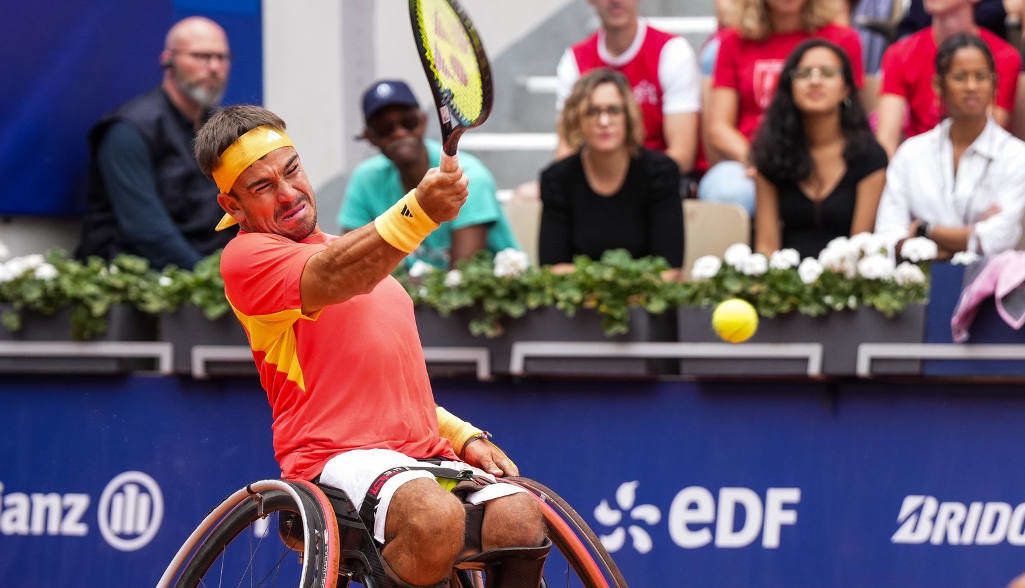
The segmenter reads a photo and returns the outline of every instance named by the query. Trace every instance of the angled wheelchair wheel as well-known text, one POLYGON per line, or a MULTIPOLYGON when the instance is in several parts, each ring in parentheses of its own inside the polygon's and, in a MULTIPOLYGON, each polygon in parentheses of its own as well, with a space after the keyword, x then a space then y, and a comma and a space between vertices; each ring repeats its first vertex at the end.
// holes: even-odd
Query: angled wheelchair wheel
POLYGON ((545 520, 549 537, 560 556, 550 555, 545 567, 545 580, 548 586, 582 586, 586 588, 628 588, 625 579, 612 558, 593 531, 584 520, 568 503, 552 490, 539 482, 523 477, 509 477, 501 480, 521 486, 532 494, 539 500, 545 520))
POLYGON ((229 496, 207 516, 182 546, 158 583, 158 588, 192 588, 198 586, 299 586, 303 588, 336 588, 338 576, 338 527, 331 506, 312 483, 300 481, 264 480, 247 485, 229 496), (281 538, 279 539, 278 517, 282 517, 281 538))

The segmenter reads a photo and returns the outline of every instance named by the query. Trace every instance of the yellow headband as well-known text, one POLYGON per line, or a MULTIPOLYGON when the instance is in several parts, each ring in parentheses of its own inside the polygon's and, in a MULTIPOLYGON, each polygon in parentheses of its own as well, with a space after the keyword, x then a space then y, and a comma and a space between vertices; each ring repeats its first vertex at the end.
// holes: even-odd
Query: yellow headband
MULTIPOLYGON (((213 170, 212 175, 220 192, 225 194, 229 193, 237 177, 256 161, 273 151, 280 148, 294 145, 284 131, 268 126, 260 126, 249 131, 241 136, 221 153, 219 165, 213 170)), ((230 214, 225 214, 215 229, 220 231, 233 225, 237 222, 230 214)))

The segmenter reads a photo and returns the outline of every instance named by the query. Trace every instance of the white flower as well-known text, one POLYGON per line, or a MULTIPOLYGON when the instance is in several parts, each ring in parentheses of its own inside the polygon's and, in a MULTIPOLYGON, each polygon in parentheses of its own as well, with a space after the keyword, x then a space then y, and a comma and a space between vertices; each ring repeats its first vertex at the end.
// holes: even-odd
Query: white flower
POLYGON ((828 246, 820 252, 818 259, 819 263, 826 269, 843 274, 848 278, 852 278, 856 275, 857 269, 857 261, 860 254, 859 250, 851 247, 848 240, 842 237, 832 240, 828 246))
POLYGON ((786 270, 798 266, 800 262, 800 255, 795 249, 787 248, 775 252, 770 256, 769 264, 772 269, 781 270, 786 270))
POLYGON ((897 266, 893 273, 894 280, 900 285, 917 284, 924 283, 926 278, 921 269, 916 265, 909 262, 904 262, 897 266))
POLYGON ((905 240, 900 252, 903 257, 913 262, 929 261, 935 259, 938 253, 938 248, 935 242, 925 237, 916 237, 905 240))
POLYGON ((800 264, 798 268, 798 274, 802 282, 809 285, 815 283, 823 272, 823 267, 815 258, 807 257, 800 264))
POLYGON ((10 254, 10 250, 6 247, 2 241, 0 241, 0 260, 6 259, 10 254))
POLYGON ((856 309, 857 307, 857 299, 854 295, 850 295, 847 301, 847 304, 848 308, 852 309, 856 309))
POLYGON ((890 257, 882 254, 875 254, 864 257, 857 265, 858 274, 867 279, 874 280, 879 280, 892 278, 894 270, 894 262, 890 257))
POLYGON ((961 251, 954 254, 950 262, 954 265, 969 265, 979 260, 980 256, 972 252, 966 251, 961 251))
POLYGON ((109 266, 109 273, 113 274, 117 274, 120 273, 120 269, 115 265, 113 265, 113 264, 109 266))
POLYGON ((887 241, 883 237, 870 233, 864 232, 853 236, 848 241, 848 245, 854 249, 859 250, 864 256, 881 253, 887 248, 887 241))
POLYGON ((8 268, 7 264, 0 263, 0 284, 12 281, 17 277, 12 270, 8 268))
POLYGON ((167 287, 171 285, 172 283, 172 279, 168 276, 161 276, 158 280, 158 284, 163 287, 167 287))
POLYGON ((462 276, 461 271, 457 269, 453 269, 448 272, 445 277, 444 281, 444 285, 449 288, 456 287, 462 284, 462 276))
POLYGON ((409 272, 409 276, 413 278, 420 278, 435 270, 435 267, 423 261, 418 259, 411 265, 409 272))
POLYGON ((514 277, 519 275, 526 271, 529 266, 529 259, 526 253, 512 248, 507 248, 495 254, 494 263, 494 268, 493 272, 496 277, 514 277))
POLYGON ((848 238, 844 236, 838 236, 827 243, 826 248, 829 249, 843 250, 844 251, 856 249, 850 242, 848 238))
POLYGON ((22 258, 26 270, 27 269, 35 269, 41 266, 45 263, 45 257, 41 254, 31 254, 22 258))
POLYGON ((867 232, 863 232, 855 235, 847 239, 847 243, 853 248, 862 249, 863 245, 868 241, 872 239, 873 235, 867 232))
POLYGON ((750 247, 744 243, 735 243, 727 248, 723 256, 723 261, 729 265, 737 269, 741 269, 741 267, 744 263, 752 254, 750 247))
POLYGON ((697 280, 713 278, 718 273, 721 268, 721 262, 719 258, 713 255, 706 255, 696 259, 691 270, 691 277, 697 280))
POLYGON ((19 277, 30 270, 34 270, 45 263, 45 258, 39 254, 34 254, 26 256, 13 258, 6 263, 6 267, 12 276, 12 279, 19 277))
POLYGON ((768 269, 768 259, 762 254, 756 253, 751 255, 745 260, 739 270, 746 275, 753 276, 759 276, 765 274, 768 269))
POLYGON ((10 280, 18 278, 26 269, 21 258, 13 258, 4 264, 5 271, 10 276, 10 280))
POLYGON ((43 264, 34 269, 34 275, 37 279, 46 280, 46 281, 54 279, 58 276, 58 271, 53 265, 44 262, 43 264))
POLYGON ((12 279, 20 277, 27 272, 36 269, 45 263, 45 258, 39 254, 34 254, 26 256, 13 258, 6 263, 6 267, 12 276, 12 279))

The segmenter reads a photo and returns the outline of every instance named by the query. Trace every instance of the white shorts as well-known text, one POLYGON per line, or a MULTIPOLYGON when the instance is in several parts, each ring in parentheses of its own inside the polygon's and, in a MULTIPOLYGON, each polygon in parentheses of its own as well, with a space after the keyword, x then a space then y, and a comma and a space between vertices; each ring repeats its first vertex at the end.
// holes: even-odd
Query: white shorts
MULTIPOLYGON (((380 474, 395 467, 433 465, 424 463, 398 452, 385 449, 370 449, 366 450, 352 450, 335 456, 328 461, 320 476, 320 483, 343 490, 354 503, 357 512, 361 509, 363 501, 371 485, 380 474)), ((378 495, 379 500, 373 532, 374 539, 383 544, 387 513, 391 498, 400 486, 414 479, 423 478, 434 479, 434 475, 427 471, 419 470, 402 471, 387 480, 378 495)), ((486 486, 482 489, 468 494, 467 501, 474 505, 505 496, 527 491, 517 486, 498 482, 486 486)), ((442 461, 438 466, 460 470, 471 470, 477 475, 493 480, 494 476, 463 462, 453 461, 442 461)))

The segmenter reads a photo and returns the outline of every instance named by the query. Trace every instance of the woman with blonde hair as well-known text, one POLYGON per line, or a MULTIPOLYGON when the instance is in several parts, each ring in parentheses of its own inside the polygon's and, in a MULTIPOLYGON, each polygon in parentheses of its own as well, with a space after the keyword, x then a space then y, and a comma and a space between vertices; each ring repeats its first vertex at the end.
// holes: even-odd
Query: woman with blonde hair
POLYGON ((720 161, 707 172, 699 185, 698 197, 705 200, 738 203, 754 214, 755 185, 748 167, 751 143, 765 111, 773 99, 778 78, 788 54, 801 42, 813 37, 829 40, 843 49, 852 64, 856 83, 860 87, 862 79, 862 60, 860 39, 854 29, 833 24, 839 16, 841 6, 838 0, 738 0, 739 7, 736 27, 723 33, 715 67, 712 93, 705 114, 704 126, 708 144, 720 161))
POLYGON ((620 73, 607 69, 594 69, 578 80, 564 106, 559 124, 561 135, 566 138, 574 153, 552 164, 541 173, 540 186, 543 206, 539 247, 540 262, 545 265, 571 262, 576 254, 598 259, 605 250, 621 248, 628 250, 634 258, 652 255, 662 256, 673 267, 680 267, 683 259, 683 219, 679 188, 679 167, 667 155, 643 147, 644 124, 626 78, 620 73))

